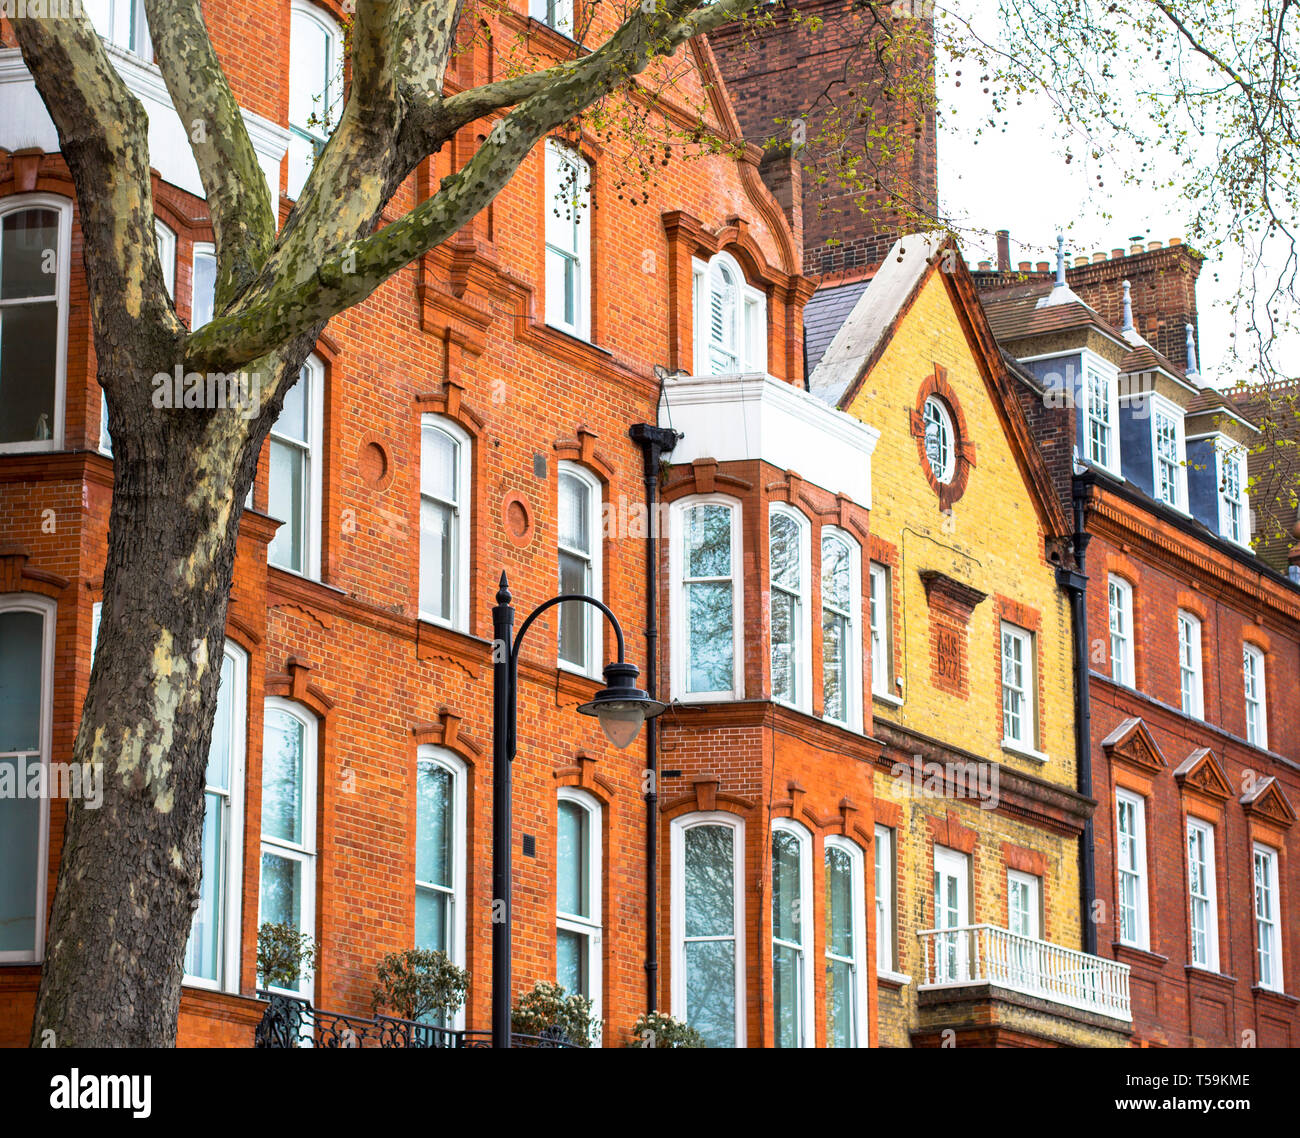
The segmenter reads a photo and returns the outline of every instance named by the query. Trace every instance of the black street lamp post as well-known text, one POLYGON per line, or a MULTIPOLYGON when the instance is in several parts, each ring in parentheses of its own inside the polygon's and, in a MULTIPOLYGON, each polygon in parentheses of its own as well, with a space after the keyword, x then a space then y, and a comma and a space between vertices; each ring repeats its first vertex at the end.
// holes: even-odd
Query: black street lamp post
POLYGON ((562 594, 540 604, 522 623, 517 636, 513 636, 514 612, 506 575, 503 571, 493 611, 494 702, 493 707, 493 886, 492 1047, 509 1047, 511 1039, 512 836, 512 763, 516 752, 517 672, 519 646, 531 625, 541 613, 563 602, 582 602, 598 608, 612 625, 617 641, 617 661, 604 667, 606 686, 591 701, 577 708, 579 713, 596 717, 611 744, 623 750, 635 740, 644 722, 662 713, 666 706, 635 686, 638 668, 625 660, 624 632, 610 609, 597 599, 581 594, 562 594))

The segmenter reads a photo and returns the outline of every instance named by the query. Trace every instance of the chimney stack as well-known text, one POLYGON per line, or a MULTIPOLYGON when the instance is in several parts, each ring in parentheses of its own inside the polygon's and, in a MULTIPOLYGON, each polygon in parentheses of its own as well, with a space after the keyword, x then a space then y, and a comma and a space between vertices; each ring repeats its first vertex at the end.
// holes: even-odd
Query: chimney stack
POLYGON ((1005 272, 1010 270, 1009 230, 1002 229, 996 231, 997 247, 997 267, 1000 272, 1005 272))

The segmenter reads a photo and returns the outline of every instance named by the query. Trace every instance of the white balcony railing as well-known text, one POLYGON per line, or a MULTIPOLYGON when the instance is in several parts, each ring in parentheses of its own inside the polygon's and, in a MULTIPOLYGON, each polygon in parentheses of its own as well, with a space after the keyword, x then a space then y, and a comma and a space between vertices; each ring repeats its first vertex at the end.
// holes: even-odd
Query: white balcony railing
POLYGON ((1031 996, 1124 1021, 1131 1021, 1128 965, 1013 933, 1006 929, 988 925, 975 925, 946 929, 932 929, 918 933, 924 951, 923 977, 919 990, 990 984, 1031 996))

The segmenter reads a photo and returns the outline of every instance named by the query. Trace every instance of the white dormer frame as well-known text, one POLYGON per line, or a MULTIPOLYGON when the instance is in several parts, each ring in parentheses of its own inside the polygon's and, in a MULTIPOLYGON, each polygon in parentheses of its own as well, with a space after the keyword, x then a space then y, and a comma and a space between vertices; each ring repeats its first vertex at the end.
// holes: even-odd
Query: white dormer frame
POLYGON ((1149 391, 1146 396, 1150 402, 1149 413, 1152 462, 1153 496, 1158 500, 1185 515, 1190 516, 1187 476, 1187 464, 1184 408, 1156 391, 1149 391), (1161 475, 1157 425, 1161 416, 1172 419, 1175 430, 1176 461, 1175 476, 1175 501, 1170 501, 1161 494, 1161 475))
POLYGON ((1216 456, 1216 493, 1218 505, 1218 528, 1221 536, 1237 545, 1247 549, 1251 548, 1251 524, 1247 483, 1247 451, 1243 445, 1221 434, 1214 436, 1216 456), (1232 508, 1235 503, 1238 510, 1234 523, 1232 508))
POLYGON ((1079 392, 1079 408, 1082 428, 1081 453, 1084 460, 1118 478, 1122 477, 1119 422, 1119 372, 1117 366, 1087 348, 1080 351, 1081 369, 1079 392), (1108 403, 1104 417, 1109 429, 1104 462, 1094 457, 1090 441, 1090 425, 1094 417, 1102 422, 1102 416, 1094 416, 1090 377, 1093 372, 1107 384, 1108 403))
POLYGON ((767 312, 765 292, 750 285, 739 263, 730 253, 720 252, 708 261, 692 258, 693 308, 694 375, 767 373, 767 312), (725 266, 739 283, 740 296, 736 320, 736 367, 731 371, 715 371, 709 357, 710 340, 708 336, 712 270, 717 265, 725 266))

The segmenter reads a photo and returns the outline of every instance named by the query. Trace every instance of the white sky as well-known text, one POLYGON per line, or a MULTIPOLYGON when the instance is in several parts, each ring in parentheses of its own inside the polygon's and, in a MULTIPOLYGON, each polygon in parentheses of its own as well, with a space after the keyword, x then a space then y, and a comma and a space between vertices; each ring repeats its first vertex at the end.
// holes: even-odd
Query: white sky
MULTIPOLYGON (((1023 105, 1010 107, 994 130, 987 127, 990 104, 968 63, 963 85, 941 58, 936 71, 941 112, 938 157, 940 209, 962 226, 987 231, 987 236, 963 232, 962 242, 967 261, 996 260, 995 229, 1006 228, 1011 233, 1011 262, 1054 260, 1056 232, 1065 231, 1068 257, 1129 246, 1134 235, 1144 241, 1186 237, 1189 212, 1174 188, 1124 184, 1122 170, 1138 166, 1129 153, 1108 139, 1112 152, 1096 162, 1077 138, 1070 147, 1073 160, 1065 164, 1066 137, 1047 98, 1025 96, 1023 105), (983 124, 986 132, 977 139, 974 131, 983 124)), ((1197 283, 1202 379, 1230 385, 1243 375, 1241 367, 1231 372, 1223 365, 1234 325, 1226 304, 1240 287, 1240 261, 1206 258, 1197 283)), ((1300 343, 1288 338, 1283 358, 1300 375, 1300 343)), ((1171 162, 1163 166, 1166 177, 1175 170, 1171 162)))

